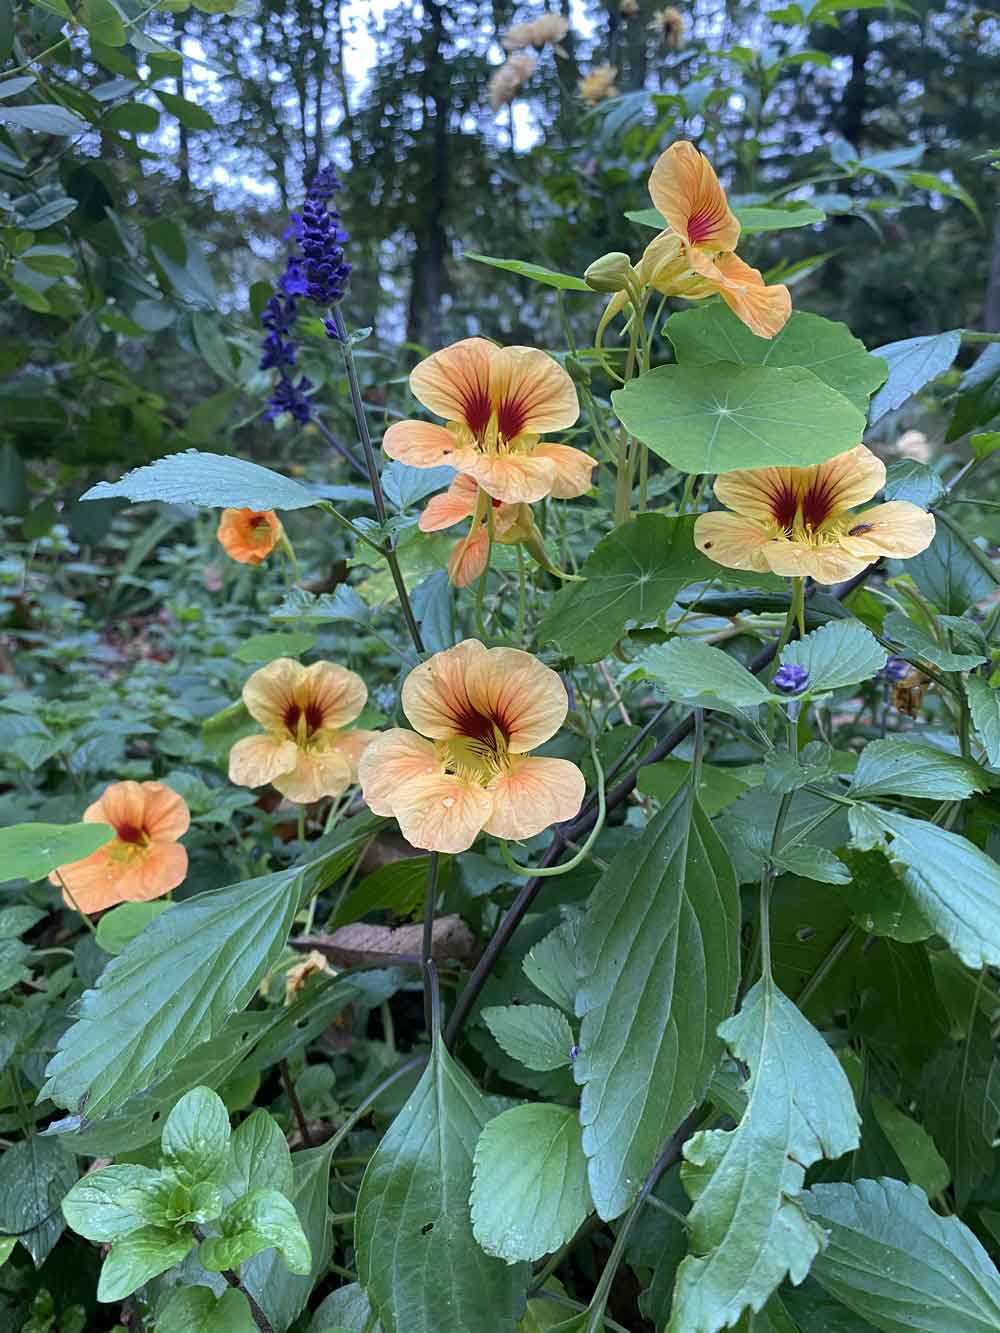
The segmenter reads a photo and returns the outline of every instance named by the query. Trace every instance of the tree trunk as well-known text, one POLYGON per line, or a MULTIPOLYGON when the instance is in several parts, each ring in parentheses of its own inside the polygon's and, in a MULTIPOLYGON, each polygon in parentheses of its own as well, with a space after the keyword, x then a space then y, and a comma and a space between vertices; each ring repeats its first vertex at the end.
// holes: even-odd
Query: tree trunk
POLYGON ((998 207, 995 222, 992 258, 983 312, 983 329, 988 332, 1000 332, 1000 207, 998 207))
POLYGON ((851 29, 851 75, 845 90, 839 121, 839 128, 845 139, 860 151, 864 130, 864 116, 868 99, 866 66, 870 51, 869 18, 863 13, 859 13, 851 29))
POLYGON ((447 250, 446 214, 449 206, 450 166, 449 122, 451 103, 450 75, 442 54, 445 43, 444 11, 441 0, 425 0, 424 6, 428 21, 426 39, 422 53, 423 69, 420 82, 424 114, 421 137, 426 145, 429 161, 427 205, 414 229, 415 249, 411 269, 412 278, 408 318, 408 340, 437 347, 441 341, 441 306, 445 283, 445 265, 447 250))
MULTIPOLYGON (((186 202, 190 197, 191 192, 189 132, 183 121, 178 120, 178 151, 177 162, 179 174, 179 189, 182 199, 186 202)), ((173 25, 177 39, 176 46, 181 56, 175 79, 177 96, 186 97, 184 69, 184 38, 186 26, 186 14, 175 11, 173 25)))

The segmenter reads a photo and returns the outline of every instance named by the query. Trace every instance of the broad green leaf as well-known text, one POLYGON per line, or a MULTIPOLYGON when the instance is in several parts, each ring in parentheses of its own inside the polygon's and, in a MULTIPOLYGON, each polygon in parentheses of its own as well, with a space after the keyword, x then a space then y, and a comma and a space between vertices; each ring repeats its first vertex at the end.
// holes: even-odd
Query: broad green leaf
POLYGON ((911 397, 950 368, 961 346, 961 329, 942 333, 912 338, 891 343, 875 349, 873 354, 887 362, 889 368, 887 381, 872 400, 869 419, 872 426, 884 416, 899 407, 911 397))
MULTIPOLYGON (((431 857, 425 855, 406 858, 380 867, 367 876, 340 901, 330 923, 331 929, 359 920, 373 910, 388 909, 397 917, 407 917, 419 911, 425 901, 431 857)), ((448 858, 439 871, 439 883, 443 889, 452 864, 448 858)))
POLYGON ((998 449, 1000 449, 1000 431, 993 431, 989 432, 982 432, 972 435, 969 442, 976 458, 983 459, 987 458, 998 449))
MULTIPOLYGON (((994 1145, 1000 1131, 1000 1065, 995 1056, 988 1022, 977 1014, 963 1041, 943 1047, 926 1063, 921 1081, 919 1099, 923 1120, 951 1169, 957 1211, 964 1211, 973 1193, 994 1170, 996 1157, 994 1145)), ((961 1022, 967 1026, 969 1018, 968 995, 963 993, 961 1022)), ((975 982, 963 975, 963 981, 969 981, 975 994, 975 982)))
POLYGON ((65 1226, 59 1206, 79 1177, 75 1159, 56 1142, 35 1134, 30 1134, 5 1150, 0 1160, 0 1231, 19 1233, 17 1238, 31 1256, 36 1268, 41 1266, 56 1244, 65 1226))
POLYGON ((616 1218, 631 1204, 664 1142, 702 1096, 722 1050, 715 1031, 732 1006, 739 970, 737 887, 725 851, 710 821, 697 807, 689 782, 650 822, 638 842, 630 842, 612 862, 594 890, 579 935, 577 1014, 582 1017, 579 1052, 573 1075, 582 1088, 580 1117, 593 1199, 602 1219, 616 1218))
POLYGON ((866 411, 870 394, 885 380, 885 364, 868 353, 862 343, 852 335, 847 325, 795 310, 781 331, 772 339, 761 338, 752 333, 727 306, 720 302, 674 313, 664 326, 680 365, 710 365, 719 361, 776 367, 803 366, 861 410, 866 411))
POLYGON ((200 1243, 199 1260, 210 1273, 234 1269, 258 1253, 275 1248, 293 1273, 305 1276, 310 1274, 312 1266, 311 1250, 293 1203, 276 1189, 257 1188, 230 1204, 220 1219, 221 1235, 208 1237, 200 1243))
POLYGON ((810 674, 805 693, 811 695, 846 687, 871 678, 885 666, 887 655, 872 633, 857 621, 849 620, 826 625, 787 645, 780 654, 781 664, 794 663, 805 667, 810 674))
POLYGON ((242 1292, 226 1287, 218 1298, 210 1288, 201 1285, 181 1287, 174 1292, 156 1318, 156 1333, 257 1333, 257 1327, 246 1299, 242 1292))
POLYGON ((512 1107, 487 1123, 476 1145, 470 1204, 474 1237, 485 1252, 512 1264, 519 1260, 532 1261, 554 1251, 573 1236, 593 1208, 587 1180, 587 1160, 583 1151, 580 1126, 574 1109, 542 1103, 512 1107))
POLYGON ((831 1296, 812 1278, 808 1278, 797 1287, 787 1286, 781 1291, 785 1305, 794 1318, 800 1333, 873 1333, 874 1326, 861 1318, 831 1296))
POLYGON ((715 708, 728 712, 737 712, 758 707, 776 698, 753 674, 723 650, 693 639, 676 638, 668 642, 648 648, 636 657, 629 676, 651 679, 655 682, 659 693, 671 700, 691 705, 715 708))
POLYGON ((167 92, 157 86, 154 92, 166 111, 178 119, 186 128, 196 130, 210 130, 216 127, 215 120, 206 107, 175 94, 167 92))
POLYGON ((781 870, 821 883, 846 885, 851 882, 851 873, 839 858, 828 849, 797 842, 786 848, 781 848, 770 856, 774 863, 781 870))
POLYGON ((97 1301, 109 1303, 120 1302, 156 1276, 183 1261, 194 1244, 189 1229, 178 1232, 166 1228, 149 1226, 133 1232, 116 1240, 103 1264, 97 1290, 97 1301))
POLYGON ((164 1126, 161 1143, 163 1160, 179 1182, 189 1188, 206 1181, 220 1181, 229 1164, 230 1126, 228 1112, 221 1098, 209 1088, 199 1087, 192 1090, 180 1099, 171 1111, 164 1126))
POLYGON ((254 1189, 269 1188, 290 1196, 293 1189, 293 1164, 287 1141, 278 1124, 264 1109, 258 1108, 233 1131, 231 1141, 232 1177, 228 1183, 235 1197, 254 1189))
POLYGON ((101 915, 97 928, 97 942, 106 953, 116 956, 153 921, 174 905, 161 899, 147 902, 126 902, 101 915))
POLYGON ((864 429, 864 415, 850 401, 809 370, 798 367, 776 367, 719 362, 702 366, 680 365, 660 366, 643 374, 611 394, 614 410, 627 430, 660 457, 686 473, 715 473, 772 466, 805 466, 821 462, 856 445, 864 429))
POLYGON ((923 918, 944 938, 969 968, 1000 963, 1000 866, 964 837, 922 820, 914 819, 897 812, 864 805, 852 808, 851 815, 856 844, 869 851, 871 845, 880 845, 899 875, 923 918))
MULTIPOLYGON (((750 205, 735 207, 733 211, 739 220, 744 234, 748 234, 814 225, 826 220, 826 212, 807 203, 796 204, 750 205)), ((655 208, 627 211, 624 216, 632 222, 658 230, 664 230, 668 225, 662 214, 655 208)))
POLYGON ((832 1296, 886 1333, 912 1333, 913 1329, 934 1333, 985 1333, 1000 1326, 1000 1276, 976 1236, 957 1217, 942 1217, 930 1208, 925 1194, 917 1186, 888 1178, 845 1184, 818 1184, 802 1196, 803 1206, 827 1234, 827 1245, 813 1266, 812 1274, 832 1296))
POLYGON ((571 1052, 574 1045, 573 1032, 564 1014, 559 1010, 546 1005, 534 1004, 485 1007, 480 1015, 495 1039, 506 1053, 532 1070, 545 1071, 567 1066, 571 1063, 571 1052))
POLYGON ((33 881, 41 880, 54 869, 84 858, 115 838, 114 830, 106 824, 90 823, 63 825, 34 823, 15 825, 0 829, 0 882, 21 878, 33 881))
MULTIPOLYGON (((760 770, 728 768, 703 763, 700 770, 697 797, 702 808, 710 819, 760 782, 760 770)), ((688 761, 672 757, 660 762, 646 765, 640 769, 637 786, 640 794, 652 797, 662 805, 666 804, 690 776, 691 766, 688 761)))
POLYGON ((951 1182, 951 1174, 947 1164, 938 1151, 931 1136, 924 1127, 882 1096, 875 1094, 871 1100, 872 1109, 880 1127, 889 1140, 903 1165, 911 1182, 933 1198, 944 1191, 951 1182))
POLYGON ((313 506, 320 498, 299 483, 252 462, 230 456, 188 450, 161 458, 149 465, 135 469, 114 483, 102 482, 85 491, 80 500, 124 498, 134 501, 161 501, 217 508, 225 507, 246 508, 262 511, 273 509, 289 510, 313 506))
MULTIPOLYGON (((156 133, 160 123, 160 115, 156 108, 146 103, 133 102, 116 106, 102 119, 101 126, 104 131, 108 130, 138 134, 156 133)), ((134 333, 142 327, 137 325, 134 333)))
POLYGON ((669 1333, 712 1333, 733 1323, 746 1308, 759 1310, 787 1275, 794 1284, 803 1280, 823 1245, 823 1231, 804 1214, 800 1202, 806 1168, 823 1157, 834 1159, 858 1146, 860 1122, 848 1080, 826 1042, 767 976, 748 992, 740 1012, 721 1025, 720 1032, 733 1054, 750 1069, 746 1110, 736 1129, 700 1131, 685 1145, 682 1177, 694 1203, 688 1216, 690 1252, 679 1267, 669 1333))
POLYGON ((331 594, 314 595, 298 587, 292 588, 281 604, 271 614, 271 619, 321 624, 349 621, 364 625, 371 621, 372 610, 352 586, 342 584, 331 594))
POLYGON ((80 1178, 62 1201, 63 1216, 72 1230, 87 1239, 97 1242, 112 1241, 141 1228, 144 1224, 143 1217, 125 1199, 126 1192, 144 1185, 151 1185, 161 1179, 159 1173, 145 1166, 130 1164, 117 1164, 94 1171, 80 1178))
POLYGON ((892 612, 884 618, 883 635, 892 643, 902 647, 908 660, 924 661, 945 671, 969 671, 987 660, 981 653, 954 652, 942 646, 920 625, 897 612, 892 612))
POLYGON ((326 1297, 314 1313, 309 1329, 310 1333, 383 1333, 379 1321, 372 1322, 373 1314, 367 1295, 358 1283, 350 1283, 339 1288, 326 1297))
POLYGON ((912 896, 897 875, 882 852, 847 849, 841 855, 850 868, 851 882, 847 893, 853 908, 853 921, 867 933, 891 938, 906 943, 925 940, 934 933, 929 923, 925 920, 912 896))
POLYGON ((111 47, 120 47, 126 43, 126 29, 118 10, 110 0, 83 0, 79 12, 80 19, 92 40, 111 47))
POLYGON ((939 517, 935 536, 930 546, 918 555, 906 561, 904 568, 927 598, 945 615, 960 616, 971 606, 996 591, 997 580, 988 557, 944 517, 939 517))
POLYGON ((298 903, 301 871, 294 868, 182 901, 156 920, 103 970, 95 989, 83 992, 76 1021, 60 1039, 58 1050, 46 1069, 47 1080, 40 1094, 67 1108, 83 1108, 90 1119, 114 1110, 168 1072, 195 1045, 215 1038, 229 1017, 246 1004, 284 946, 298 903))
POLYGON ((46 912, 25 904, 0 909, 0 939, 9 939, 25 934, 46 917, 46 912))
POLYGON ((493 1112, 476 1087, 437 1039, 427 1069, 368 1163, 357 1202, 355 1228, 358 1274, 387 1333, 438 1333, 449 1326, 512 1333, 523 1308, 529 1270, 523 1265, 511 1266, 484 1254, 474 1238, 468 1204, 476 1142, 493 1112))
POLYGON ((577 984, 576 961, 579 918, 572 916, 533 946, 522 961, 522 969, 528 980, 569 1015, 574 1015, 577 984))
POLYGON ((465 251, 464 258, 525 277, 541 284, 563 290, 591 292, 586 282, 580 277, 563 273, 526 261, 489 257, 481 254, 465 251))
POLYGON ((1000 693, 981 675, 974 674, 968 676, 963 682, 975 731, 985 751, 987 762, 994 767, 1000 766, 1000 693))
POLYGON ((559 590, 536 631, 539 644, 554 643, 561 652, 582 662, 596 661, 608 654, 629 625, 651 622, 668 609, 687 584, 713 578, 720 569, 695 549, 693 541, 694 517, 673 518, 649 513, 636 517, 600 540, 580 569, 585 581, 559 590))
POLYGON ((11 106, 0 104, 0 124, 6 124, 16 129, 22 129, 47 134, 65 136, 76 136, 86 132, 89 127, 88 123, 72 112, 61 106, 53 104, 42 104, 18 106, 11 106))
POLYGON ((944 483, 939 473, 928 465, 911 459, 901 458, 888 464, 884 494, 885 501, 904 500, 926 509, 936 503, 944 493, 944 483))
POLYGON ((920 743, 896 737, 868 741, 862 752, 851 782, 850 796, 867 800, 890 795, 909 796, 933 800, 962 800, 990 786, 990 777, 978 764, 920 743))
POLYGON ((303 1311, 316 1284, 326 1273, 331 1253, 329 1207, 331 1153, 326 1146, 314 1149, 296 1152, 293 1159, 294 1182, 290 1197, 312 1254, 311 1269, 304 1275, 291 1271, 276 1249, 267 1250, 249 1259, 242 1268, 241 1278, 265 1312, 278 1333, 288 1328, 303 1311))

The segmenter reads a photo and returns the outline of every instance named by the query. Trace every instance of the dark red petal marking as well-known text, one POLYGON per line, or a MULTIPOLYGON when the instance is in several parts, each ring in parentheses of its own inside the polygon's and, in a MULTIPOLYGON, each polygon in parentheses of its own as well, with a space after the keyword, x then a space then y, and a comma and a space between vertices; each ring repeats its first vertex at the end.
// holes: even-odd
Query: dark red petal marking
POLYGON ((324 711, 321 705, 316 702, 311 702, 306 705, 305 712, 305 716, 308 734, 311 734, 322 727, 324 718, 324 711))
POLYGON ((142 841, 143 835, 142 829, 130 824, 125 824, 116 829, 117 835, 121 841, 132 844, 136 844, 142 841))
POLYGON ((302 714, 302 710, 297 703, 291 702, 286 707, 284 714, 284 721, 286 726, 290 732, 295 732, 297 726, 302 714))

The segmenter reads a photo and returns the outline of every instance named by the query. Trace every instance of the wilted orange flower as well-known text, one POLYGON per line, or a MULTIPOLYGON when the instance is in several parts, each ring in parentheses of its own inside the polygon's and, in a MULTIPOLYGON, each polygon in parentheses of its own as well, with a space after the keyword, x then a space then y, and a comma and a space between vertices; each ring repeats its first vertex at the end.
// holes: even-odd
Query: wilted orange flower
POLYGON ((184 881, 188 866, 188 854, 178 841, 188 830, 191 815, 185 801, 167 785, 157 782, 138 782, 129 780, 110 784, 97 801, 86 808, 82 821, 108 824, 115 830, 115 838, 84 859, 58 867, 49 877, 52 884, 64 884, 63 898, 68 906, 76 906, 85 913, 93 913, 125 901, 148 901, 164 895, 184 881))
POLYGON ((482 338, 467 338, 425 358, 410 374, 410 388, 420 403, 447 421, 447 427, 416 420, 393 423, 385 433, 382 446, 389 457, 422 469, 447 464, 472 477, 491 497, 507 503, 534 502, 550 494, 566 497, 583 493, 578 480, 589 463, 582 451, 556 443, 539 443, 539 433, 573 426, 580 412, 573 380, 553 358, 538 349, 523 347, 501 348, 482 338))
POLYGON ((714 486, 716 497, 731 510, 698 515, 693 536, 698 549, 725 567, 794 576, 810 576, 821 584, 833 584, 850 578, 882 556, 905 559, 924 551, 934 538, 935 518, 911 502, 894 501, 854 513, 852 508, 871 499, 885 485, 885 465, 862 444, 821 464, 803 468, 787 467, 731 472, 717 477, 714 486))
POLYGON ((275 512, 227 508, 222 511, 217 537, 227 554, 237 562, 260 565, 284 537, 283 527, 275 512))
POLYGON ((246 682, 242 694, 245 706, 265 732, 238 740, 229 753, 229 779, 236 784, 253 788, 269 783, 295 803, 309 804, 325 796, 337 796, 356 780, 358 759, 377 733, 363 730, 343 730, 359 716, 367 701, 367 688, 357 673, 324 660, 307 667, 290 658, 279 658, 254 673, 246 682))
POLYGON ((532 75, 537 63, 535 57, 527 53, 519 53, 506 60, 503 65, 496 69, 489 80, 488 87, 490 104, 495 111, 510 103, 517 94, 520 88, 532 75))
POLYGON ((394 729, 380 735, 364 753, 359 769, 364 799, 375 814, 395 816, 404 837, 416 848, 454 853, 468 849, 482 830, 504 839, 525 839, 578 814, 585 791, 584 775, 576 765, 559 758, 530 757, 528 753, 552 737, 564 722, 568 707, 566 691, 558 675, 529 653, 507 648, 488 649, 472 638, 433 656, 410 673, 402 688, 402 708, 415 731, 394 729))
POLYGON ((681 12, 675 6, 666 6, 662 10, 654 12, 648 25, 657 35, 662 43, 670 49, 676 51, 680 50, 683 45, 685 29, 685 21, 681 12))
POLYGON ((569 28, 569 22, 564 16, 548 12, 535 20, 513 25, 502 38, 502 44, 506 50, 513 51, 530 46, 541 47, 548 43, 557 43, 565 36, 569 28))
POLYGON ((578 81, 578 90, 581 97, 587 104, 593 106, 606 99, 617 96, 618 90, 614 83, 618 72, 617 67, 604 62, 578 81))
POLYGON ((298 962, 292 965, 285 974, 284 981, 285 991, 283 1003, 287 1006, 292 1004, 310 976, 318 974, 333 975, 333 970, 324 954, 316 950, 311 950, 298 962))

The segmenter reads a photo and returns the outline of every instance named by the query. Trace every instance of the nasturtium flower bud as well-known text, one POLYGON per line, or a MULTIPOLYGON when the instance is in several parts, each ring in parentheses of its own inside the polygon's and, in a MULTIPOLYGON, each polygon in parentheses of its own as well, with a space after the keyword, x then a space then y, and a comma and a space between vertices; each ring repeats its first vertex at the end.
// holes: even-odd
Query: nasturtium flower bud
POLYGON ((583 278, 592 290, 604 293, 614 293, 627 290, 636 282, 636 274, 628 255, 621 252, 610 252, 595 260, 585 271, 583 278))

